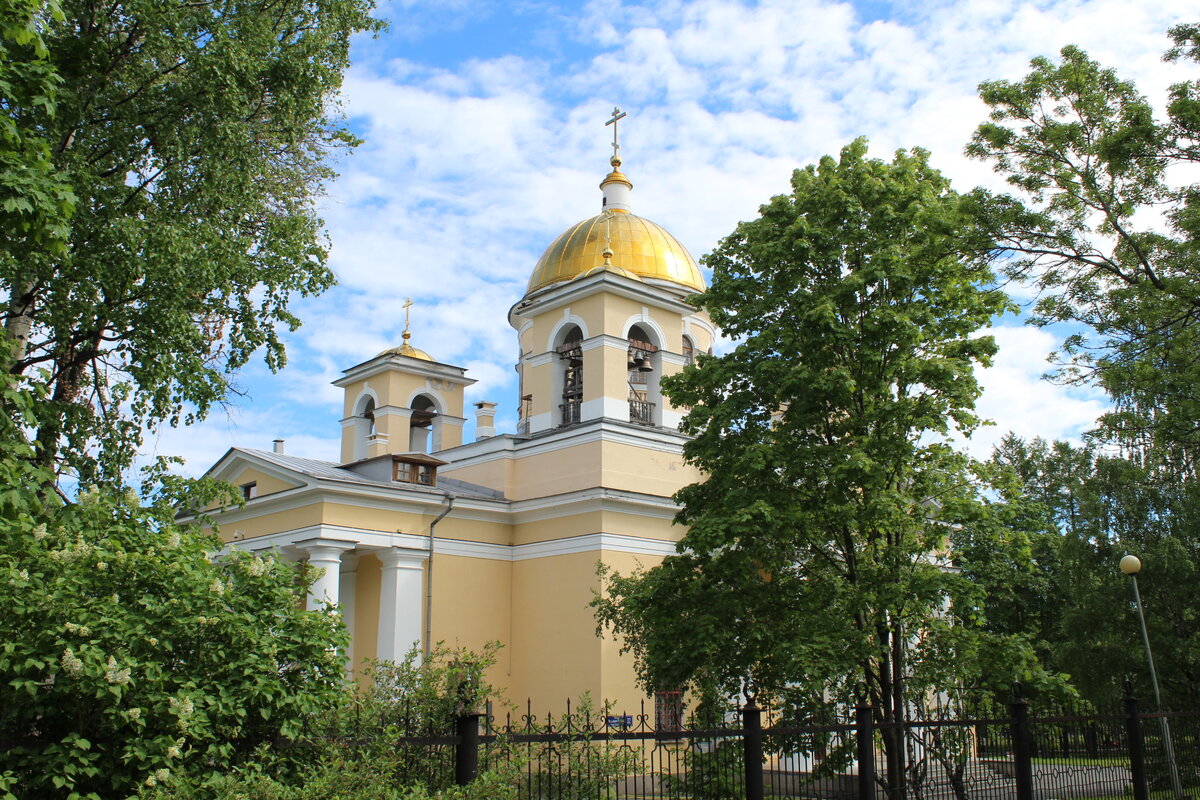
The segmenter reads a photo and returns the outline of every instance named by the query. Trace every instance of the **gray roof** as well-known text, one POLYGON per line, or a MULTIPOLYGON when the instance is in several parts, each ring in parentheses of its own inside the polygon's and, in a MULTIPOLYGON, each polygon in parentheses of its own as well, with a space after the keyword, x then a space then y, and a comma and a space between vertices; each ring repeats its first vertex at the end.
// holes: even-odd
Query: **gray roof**
POLYGON ((447 493, 457 497, 497 500, 505 500, 501 491, 451 478, 438 476, 436 487, 390 481, 382 481, 366 477, 348 468, 329 462, 250 448, 231 448, 230 453, 241 452, 284 469, 318 479, 339 481, 353 484, 383 487, 441 495, 447 493))

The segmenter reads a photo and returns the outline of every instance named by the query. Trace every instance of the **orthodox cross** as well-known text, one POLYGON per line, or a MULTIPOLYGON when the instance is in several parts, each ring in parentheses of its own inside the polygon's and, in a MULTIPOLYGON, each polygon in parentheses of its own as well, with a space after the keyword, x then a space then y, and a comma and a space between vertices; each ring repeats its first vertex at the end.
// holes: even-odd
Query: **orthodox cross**
POLYGON ((405 328, 404 330, 405 338, 407 338, 409 334, 410 320, 410 313, 409 309, 414 305, 411 298, 406 298, 404 303, 402 304, 405 314, 405 328))
POLYGON ((622 112, 618 107, 614 107, 613 112, 613 117, 604 124, 607 126, 612 125, 614 129, 613 134, 613 154, 615 158, 618 154, 619 149, 618 136, 618 129, 617 124, 619 120, 627 116, 626 112, 622 112))

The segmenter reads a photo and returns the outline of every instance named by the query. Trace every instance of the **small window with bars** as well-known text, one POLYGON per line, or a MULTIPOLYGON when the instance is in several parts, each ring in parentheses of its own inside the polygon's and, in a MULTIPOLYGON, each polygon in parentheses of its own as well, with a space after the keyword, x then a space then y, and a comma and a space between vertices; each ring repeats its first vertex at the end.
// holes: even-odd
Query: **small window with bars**
POLYGON ((683 730, 683 693, 679 689, 669 691, 657 691, 654 696, 655 702, 655 731, 659 733, 668 733, 679 732, 683 730))

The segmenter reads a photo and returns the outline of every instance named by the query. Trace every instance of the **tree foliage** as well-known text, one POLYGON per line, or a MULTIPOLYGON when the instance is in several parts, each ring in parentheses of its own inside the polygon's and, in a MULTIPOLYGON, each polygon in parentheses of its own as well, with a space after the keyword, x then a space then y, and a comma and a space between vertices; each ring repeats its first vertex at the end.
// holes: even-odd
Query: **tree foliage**
POLYGON ((90 478, 116 475, 129 464, 144 425, 198 418, 230 392, 230 374, 261 348, 273 369, 284 362, 279 330, 299 324, 287 309, 291 295, 319 292, 332 282, 313 198, 330 175, 329 153, 354 141, 336 124, 334 100, 348 62, 349 37, 377 25, 369 16, 372 0, 228 0, 195 2, 65 0, 56 6, 18 2, 47 49, 18 30, 16 55, 25 61, 5 69, 6 120, 77 200, 61 247, 35 237, 2 239, 0 285, 8 297, 4 327, 16 347, 7 371, 49 389, 37 412, 34 435, 41 463, 90 478), (44 101, 49 83, 58 84, 52 102, 44 101))
POLYGON ((40 31, 41 17, 59 14, 57 4, 33 0, 3 0, 0 4, 0 260, 11 256, 12 248, 20 243, 36 242, 37 246, 60 252, 66 235, 66 221, 74 207, 74 197, 63 175, 57 171, 52 161, 50 144, 31 114, 53 114, 59 81, 40 31))
POLYGON ((956 632, 937 618, 970 610, 947 604, 964 585, 944 564, 948 535, 979 514, 968 462, 944 440, 953 429, 968 432, 978 423, 972 408, 979 391, 972 368, 989 362, 996 345, 977 332, 1009 305, 992 283, 986 238, 974 229, 964 204, 921 151, 899 152, 890 163, 868 157, 864 140, 793 174, 791 194, 775 197, 705 258, 714 273, 710 289, 697 301, 738 345, 728 355, 706 358, 663 383, 674 404, 690 408, 681 428, 693 436, 684 453, 708 478, 678 492, 679 522, 688 526, 677 555, 636 576, 609 576, 597 609, 602 624, 624 635, 647 689, 711 686, 725 693, 751 691, 869 699, 884 719, 903 704, 903 685, 936 663, 956 632), (923 636, 924 650, 907 647, 923 636), (927 662, 905 659, 926 652, 927 662))
MULTIPOLYGON (((214 561, 217 539, 175 525, 172 496, 145 507, 134 495, 85 490, 74 503, 53 502, 36 488, 46 480, 29 461, 28 444, 11 444, 24 419, 5 415, 0 435, 0 604, 5 610, 0 621, 0 795, 21 798, 95 798, 125 796, 176 773, 206 775, 216 765, 232 766, 250 757, 256 747, 281 735, 295 735, 308 717, 333 704, 342 692, 344 632, 335 614, 302 611, 305 588, 291 567, 278 560, 238 552, 214 561)), ((30 395, 9 389, 6 406, 33 413, 30 395)))
MULTIPOLYGON (((977 130, 967 153, 988 161, 1016 189, 1016 197, 977 193, 982 220, 1001 244, 1017 255, 1008 270, 1014 278, 1032 281, 1043 292, 1035 310, 1039 323, 1078 322, 1086 328, 1065 340, 1058 377, 1069 382, 1093 382, 1111 395, 1116 408, 1101 419, 1103 434, 1130 449, 1171 448, 1176 469, 1194 470, 1200 439, 1200 402, 1195 390, 1200 373, 1200 194, 1180 167, 1200 161, 1200 80, 1181 82, 1170 89, 1165 120, 1155 116, 1153 105, 1131 85, 1075 47, 1066 47, 1057 63, 1045 58, 1033 59, 1031 72, 1021 81, 994 81, 981 85, 981 97, 991 108, 991 119, 977 130)), ((1175 44, 1167 58, 1195 60, 1200 53, 1200 25, 1180 25, 1170 31, 1175 44)))
POLYGON ((1139 697, 1152 697, 1129 581, 1118 569, 1119 558, 1129 552, 1141 557, 1144 567, 1138 579, 1165 701, 1190 703, 1200 672, 1200 611, 1193 588, 1200 570, 1200 495, 1192 481, 1170 482, 1141 462, 1059 442, 1025 441, 1009 435, 997 448, 991 464, 1004 476, 991 506, 1017 540, 1022 540, 1029 556, 1016 564, 990 545, 964 535, 955 561, 986 596, 988 628, 997 634, 1027 636, 1048 669, 1067 674, 1082 696, 1101 707, 1110 707, 1120 698, 1124 678, 1134 679, 1139 697))

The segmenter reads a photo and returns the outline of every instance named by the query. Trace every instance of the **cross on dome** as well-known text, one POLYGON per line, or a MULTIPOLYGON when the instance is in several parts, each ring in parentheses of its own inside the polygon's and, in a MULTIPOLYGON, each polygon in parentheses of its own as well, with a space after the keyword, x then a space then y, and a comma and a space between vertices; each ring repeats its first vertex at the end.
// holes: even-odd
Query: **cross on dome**
POLYGON ((402 305, 405 315, 405 327, 402 336, 405 341, 411 338, 410 327, 410 309, 414 304, 411 298, 405 298, 405 301, 402 305))
POLYGON ((605 123, 605 126, 613 125, 613 160, 616 161, 619 159, 619 152, 620 146, 618 140, 618 121, 627 116, 627 112, 622 112, 619 107, 614 107, 613 111, 613 115, 611 119, 605 123))

